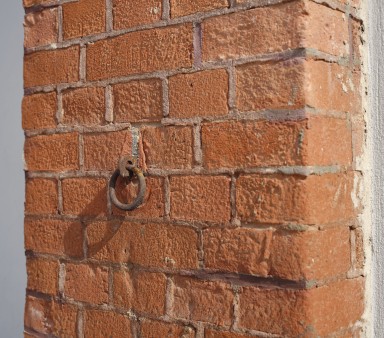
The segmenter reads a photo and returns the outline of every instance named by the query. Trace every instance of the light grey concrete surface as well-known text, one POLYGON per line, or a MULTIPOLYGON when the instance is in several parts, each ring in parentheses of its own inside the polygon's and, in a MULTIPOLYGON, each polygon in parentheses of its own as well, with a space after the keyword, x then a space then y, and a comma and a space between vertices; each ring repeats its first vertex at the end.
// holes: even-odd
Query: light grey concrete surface
POLYGON ((372 186, 371 199, 372 221, 372 250, 373 260, 371 268, 372 274, 372 283, 373 331, 373 337, 384 337, 384 4, 383 0, 372 0, 368 2, 368 37, 369 59, 368 75, 370 127, 369 133, 372 167, 372 186))
POLYGON ((23 337, 23 313, 26 278, 23 239, 24 179, 22 155, 23 139, 23 133, 21 127, 21 101, 23 92, 22 85, 23 31, 23 15, 22 0, 3 1, 0 13, 0 338, 16 338, 23 337))

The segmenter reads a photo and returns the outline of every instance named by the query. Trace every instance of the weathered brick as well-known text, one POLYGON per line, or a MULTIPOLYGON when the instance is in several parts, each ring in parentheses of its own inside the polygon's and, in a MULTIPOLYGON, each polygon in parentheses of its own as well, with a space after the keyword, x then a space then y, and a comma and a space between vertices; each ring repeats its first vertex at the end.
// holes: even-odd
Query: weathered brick
POLYGON ((305 107, 304 68, 304 61, 301 59, 292 59, 279 62, 257 63, 253 63, 242 65, 236 68, 236 78, 237 108, 241 111, 257 111, 271 109, 296 109, 305 107))
POLYGON ((84 216, 90 216, 103 215, 106 213, 107 205, 107 180, 100 178, 71 178, 69 179, 64 179, 62 183, 63 197, 63 210, 64 214, 84 216))
POLYGON ((66 263, 65 284, 65 296, 78 301, 82 301, 97 304, 107 303, 109 298, 108 291, 108 270, 107 268, 83 264, 74 264, 66 263))
POLYGON ((64 134, 42 135, 27 138, 25 142, 24 149, 26 169, 30 171, 60 171, 75 170, 79 169, 79 156, 78 133, 66 133, 64 134))
POLYGON ((188 326, 183 326, 179 324, 168 323, 159 321, 155 321, 144 319, 141 323, 140 337, 145 338, 155 338, 159 337, 176 338, 182 337, 185 338, 195 338, 195 332, 193 328, 188 326))
POLYGON ((193 1, 185 0, 171 0, 170 4, 171 10, 171 17, 178 17, 192 14, 198 12, 203 12, 228 7, 228 1, 224 0, 197 0, 193 1))
POLYGON ((64 39, 68 39, 85 36, 93 34, 100 33, 105 31, 105 15, 106 10, 105 6, 106 2, 103 0, 81 0, 79 1, 65 4, 62 6, 63 16, 63 35, 64 39))
POLYGON ((202 129, 202 145, 204 166, 208 168, 237 167, 267 166, 286 165, 301 165, 303 154, 299 146, 300 136, 306 128, 306 120, 301 121, 287 121, 283 122, 273 121, 233 121, 218 123, 203 124, 202 129))
POLYGON ((165 308, 166 277, 163 273, 141 272, 134 270, 129 271, 121 270, 114 273, 114 305, 120 307, 120 308, 131 309, 140 313, 146 313, 155 316, 164 316, 165 308))
POLYGON ((146 30, 130 33, 114 38, 97 42, 88 46, 87 55, 87 80, 95 80, 123 76, 131 74, 144 73, 160 70, 165 70, 192 66, 192 52, 192 24, 185 24, 156 29, 146 30))
POLYGON ((113 338, 132 338, 133 336, 131 332, 131 322, 126 316, 119 314, 111 312, 95 310, 89 310, 84 313, 85 324, 84 327, 84 336, 87 337, 102 338, 106 337, 113 338))
POLYGON ((205 338, 260 338, 263 336, 256 336, 252 334, 253 335, 240 334, 232 332, 224 331, 218 331, 211 329, 205 329, 205 338))
POLYGON ((25 209, 26 213, 35 214, 57 214, 58 210, 58 196, 57 183, 55 180, 34 178, 35 179, 28 179, 26 182, 26 186, 25 209))
POLYGON ((327 229, 323 231, 290 232, 267 230, 245 229, 208 229, 204 231, 204 259, 206 268, 215 270, 256 275, 266 277, 271 276, 284 279, 303 280, 323 279, 347 273, 351 266, 349 232, 348 227, 327 229))
POLYGON ((311 47, 323 52, 338 56, 347 56, 349 52, 349 41, 348 16, 341 11, 335 10, 325 5, 309 1, 304 1, 306 15, 302 18, 301 22, 303 29, 303 40, 302 45, 305 47, 311 47))
MULTIPOLYGON (((146 191, 143 203, 139 208, 128 212, 123 211, 114 206, 111 212, 115 215, 124 215, 133 217, 146 219, 149 218, 159 218, 164 216, 165 210, 164 185, 164 179, 157 177, 150 177, 146 176, 146 191)), ((136 198, 138 191, 138 182, 134 181, 130 182, 126 187, 123 179, 119 178, 116 185, 116 194, 119 200, 123 203, 129 204, 136 198)))
POLYGON ((49 3, 54 3, 58 1, 59 0, 23 0, 23 3, 24 7, 30 7, 39 5, 43 5, 49 3))
POLYGON ((31 258, 27 260, 27 276, 28 274, 27 288, 28 290, 40 292, 52 295, 56 295, 58 290, 58 278, 59 268, 58 261, 53 261, 31 258))
POLYGON ((99 125, 105 123, 105 97, 104 88, 98 87, 91 87, 89 88, 83 88, 68 90, 63 92, 63 123, 71 125, 99 125))
POLYGON ((28 48, 51 44, 57 42, 58 34, 58 13, 57 9, 48 9, 43 11, 37 12, 33 12, 26 14, 24 22, 24 47, 28 48))
POLYGON ((31 296, 27 296, 26 301, 24 323, 25 327, 33 330, 41 334, 54 335, 58 337, 76 337, 76 330, 77 310, 75 306, 65 304, 61 304, 51 301, 36 298, 31 296))
POLYGON ((193 157, 193 134, 192 127, 172 126, 167 127, 148 127, 143 129, 141 133, 146 164, 149 168, 166 169, 183 169, 192 167, 193 157))
POLYGON ((325 166, 330 165, 342 165, 349 166, 352 162, 352 132, 350 123, 347 119, 343 119, 328 117, 313 117, 308 120, 307 129, 302 130, 301 139, 298 141, 301 142, 300 151, 303 155, 303 164, 310 165, 321 165, 325 166))
POLYGON ((223 69, 217 70, 210 70, 198 72, 190 74, 179 74, 169 78, 169 91, 170 117, 185 118, 199 116, 211 116, 224 115, 228 113, 228 75, 227 71, 223 69))
POLYGON ((353 186, 359 179, 352 173, 342 173, 338 174, 326 174, 319 176, 302 177, 298 176, 270 175, 271 176, 248 175, 241 176, 237 181, 236 203, 238 215, 243 222, 258 223, 271 223, 275 224, 284 223, 321 224, 345 221, 353 219, 356 211, 351 197, 355 194, 353 186))
POLYGON ((49 92, 51 93, 36 94, 32 95, 24 96, 22 103, 22 127, 26 130, 33 129, 56 128, 56 121, 57 103, 56 92, 49 92))
POLYGON ((40 253, 44 253, 62 255, 73 257, 82 257, 83 253, 83 242, 82 227, 80 222, 74 221, 73 222, 67 221, 45 219, 33 220, 26 219, 25 224, 24 232, 25 242, 25 249, 40 253))
POLYGON ((365 265, 365 261, 366 257, 365 258, 364 241, 364 235, 363 230, 362 228, 358 228, 352 232, 354 232, 354 240, 355 244, 354 248, 355 252, 355 258, 354 267, 358 269, 363 269, 365 265))
POLYGON ((234 296, 229 285, 225 283, 216 281, 203 281, 187 277, 176 276, 174 280, 173 295, 174 303, 172 311, 172 317, 197 321, 201 321, 222 326, 227 326, 231 325, 233 313, 233 309, 232 305, 234 296))
POLYGON ((296 1, 272 6, 262 7, 236 13, 210 18, 204 21, 202 25, 203 33, 203 60, 208 61, 232 58, 245 57, 260 54, 279 52, 286 50, 304 47, 314 48, 327 53, 338 55, 346 55, 348 51, 346 44, 348 40, 348 25, 344 14, 322 5, 306 1, 296 1))
POLYGON ((89 224, 87 228, 88 242, 88 253, 90 257, 100 260, 134 264, 152 267, 168 267, 186 269, 196 269, 198 265, 198 241, 196 232, 191 228, 187 227, 162 224, 155 224, 147 223, 143 224, 133 223, 125 223, 119 224, 117 221, 108 223, 106 222, 97 222, 89 224))
POLYGON ((114 29, 118 30, 135 26, 153 23, 161 20, 162 14, 162 0, 137 0, 133 2, 129 0, 113 0, 113 7, 114 29))
POLYGON ((128 122, 151 121, 159 121, 163 117, 162 104, 162 87, 161 80, 157 79, 147 79, 145 80, 133 81, 113 86, 115 118, 117 122, 128 122))
POLYGON ((121 157, 131 153, 131 149, 132 135, 130 130, 123 130, 123 131, 89 134, 84 135, 84 166, 86 170, 113 170, 117 168, 118 162, 121 157))
POLYGON ((245 167, 301 165, 350 165, 352 160, 351 135, 351 128, 348 120, 328 117, 308 116, 307 118, 297 121, 233 121, 202 124, 202 146, 204 167, 211 168, 236 167, 241 168, 245 167), (338 142, 334 142, 337 137, 338 142))
POLYGON ((287 336, 309 335, 314 336, 325 336, 342 327, 348 327, 359 319, 362 314, 364 306, 364 297, 362 285, 363 279, 353 279, 340 281, 324 286, 310 290, 266 289, 253 287, 245 288, 240 295, 239 306, 239 328, 251 329, 264 332, 287 336))
POLYGON ((361 111, 361 94, 360 81, 361 73, 354 74, 346 67, 339 66, 335 63, 331 63, 320 61, 316 61, 312 60, 305 63, 305 70, 306 104, 309 106, 330 111, 347 112, 355 113, 361 111))
POLYGON ((350 112, 355 112, 361 105, 360 85, 359 74, 352 74, 348 68, 332 63, 316 60, 291 59, 286 61, 263 63, 250 63, 236 67, 236 74, 237 106, 240 111, 257 111, 269 109, 302 109, 305 105, 329 111, 350 112))
POLYGON ((203 221, 222 222, 229 221, 230 217, 230 178, 223 176, 176 176, 171 178, 170 182, 171 198, 171 217, 174 219, 200 220, 203 221))
POLYGON ((25 55, 24 60, 24 87, 30 87, 54 84, 75 82, 79 80, 79 46, 73 46, 65 49, 59 49, 51 51, 41 51, 25 55))

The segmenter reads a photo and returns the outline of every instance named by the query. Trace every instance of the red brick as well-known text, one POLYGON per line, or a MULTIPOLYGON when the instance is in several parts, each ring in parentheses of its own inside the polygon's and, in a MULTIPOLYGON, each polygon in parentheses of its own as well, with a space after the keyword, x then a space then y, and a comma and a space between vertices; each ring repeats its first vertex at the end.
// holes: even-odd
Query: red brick
POLYGON ((107 205, 107 180, 100 178, 71 178, 69 179, 64 179, 62 183, 63 195, 63 210, 65 214, 84 216, 92 216, 103 215, 106 213, 107 205))
POLYGON ((222 326, 227 326, 231 325, 233 313, 233 307, 232 305, 234 296, 229 285, 223 282, 211 281, 203 281, 186 277, 176 276, 174 280, 173 297, 174 301, 172 317, 179 318, 188 320, 201 321, 222 326))
POLYGON ((348 25, 344 14, 324 6, 305 1, 296 1, 272 6, 262 7, 207 19, 202 23, 203 35, 203 60, 205 61, 252 56, 253 55, 278 52, 297 48, 306 47, 314 48, 327 53, 338 55, 347 55, 348 49, 345 44, 348 39, 348 25))
POLYGON ((228 1, 224 0, 197 0, 193 1, 185 0, 171 0, 170 4, 171 10, 171 17, 178 17, 193 14, 197 12, 203 12, 228 7, 228 1))
MULTIPOLYGON (((157 177, 150 177, 146 176, 146 191, 143 204, 133 211, 125 212, 113 206, 113 210, 112 211, 114 215, 124 215, 133 217, 146 219, 149 218, 159 218, 164 216, 165 210, 164 187, 164 179, 157 177)), ((119 200, 124 203, 129 204, 136 198, 138 191, 138 182, 135 181, 131 182, 125 187, 124 180, 119 178, 116 185, 116 194, 119 200)))
POLYGON ((306 130, 304 130, 301 147, 301 151, 303 154, 303 163, 310 165, 342 165, 349 166, 352 162, 352 134, 350 122, 346 119, 341 119, 329 117, 314 117, 309 119, 306 130))
POLYGON ((174 219, 200 220, 203 221, 222 222, 229 221, 230 217, 230 178, 223 176, 176 176, 171 178, 170 182, 171 196, 171 217, 174 219))
POLYGON ((193 328, 188 326, 184 326, 179 324, 167 323, 163 322, 144 319, 141 322, 141 333, 140 337, 145 338, 156 338, 160 337, 175 338, 195 338, 195 332, 193 328))
POLYGON ((305 63, 306 91, 306 102, 309 106, 330 111, 347 112, 355 113, 361 111, 360 77, 360 73, 354 74, 346 67, 339 66, 335 63, 331 63, 320 61, 316 61, 312 60, 305 63))
POLYGON ((105 31, 105 15, 106 9, 104 0, 80 0, 80 1, 64 4, 62 5, 63 13, 63 35, 64 39, 68 39, 90 35, 103 32, 105 31))
POLYGON ((56 128, 56 123, 57 101, 55 92, 49 92, 51 93, 46 93, 24 96, 22 103, 22 128, 26 130, 33 129, 56 128))
POLYGON ((360 85, 359 74, 351 74, 347 67, 340 66, 335 63, 311 60, 305 61, 301 59, 292 59, 287 61, 263 63, 252 63, 239 66, 236 70, 237 85, 237 106, 240 111, 257 111, 269 109, 298 109, 308 105, 312 107, 329 111, 354 112, 361 106, 360 85))
POLYGON ((162 224, 150 223, 141 224, 135 223, 119 223, 117 221, 109 223, 101 222, 90 223, 87 228, 89 257, 104 261, 110 261, 124 263, 130 263, 144 266, 155 267, 167 267, 183 269, 196 269, 198 265, 198 241, 196 232, 191 228, 187 227, 162 224))
POLYGON ((113 338, 132 338, 133 336, 131 332, 131 323, 129 319, 125 316, 117 313, 95 310, 87 310, 84 315, 85 322, 84 326, 84 336, 87 337, 102 338, 106 337, 113 338))
POLYGON ((267 121, 263 120, 233 121, 202 124, 202 145, 204 166, 208 168, 232 168, 298 165, 350 165, 352 160, 351 135, 351 128, 347 119, 308 116, 308 118, 297 121, 267 121), (334 142, 337 137, 338 142, 334 142))
POLYGON ((105 97, 104 88, 98 87, 93 87, 89 88, 85 88, 63 91, 63 123, 71 125, 99 125, 105 123, 105 97))
POLYGON ((162 87, 161 80, 157 79, 147 79, 145 80, 133 81, 126 83, 115 85, 113 88, 115 118, 117 122, 130 122, 153 121, 159 121, 163 117, 162 104, 162 87))
MULTIPOLYGON (((36 298, 31 296, 26 296, 25 313, 24 323, 25 327, 33 330, 41 334, 54 335, 58 337, 76 337, 76 331, 77 309, 73 306, 65 304, 61 304, 51 301, 36 298)), ((35 337, 35 335, 31 336, 29 337, 35 337)))
POLYGON ((66 297, 71 298, 77 301, 82 301, 94 304, 100 304, 107 303, 109 298, 108 289, 108 269, 103 267, 94 266, 82 264, 74 264, 66 263, 65 286, 65 293, 66 297))
POLYGON ((123 76, 131 74, 144 73, 160 70, 166 70, 192 66, 192 33, 193 29, 191 24, 184 24, 163 28, 139 31, 130 33, 114 38, 97 42, 88 46, 87 51, 87 80, 95 80, 123 76))
POLYGON ((59 49, 51 51, 41 51, 25 55, 24 60, 24 87, 30 87, 54 84, 75 82, 79 80, 79 46, 73 46, 65 49, 59 49))
POLYGON ((284 279, 307 280, 324 279, 339 275, 345 275, 351 267, 350 252, 349 229, 346 227, 329 229, 323 231, 287 232, 275 232, 271 230, 241 229, 208 229, 204 231, 204 259, 206 268, 220 271, 240 273, 255 275, 266 277, 271 276, 284 279))
POLYGON ((58 290, 58 280, 59 266, 57 261, 51 261, 39 259, 27 259, 27 273, 28 277, 27 288, 28 290, 40 292, 52 295, 56 295, 58 290))
POLYGON ((78 133, 66 133, 64 134, 42 135, 31 137, 26 139, 24 147, 24 151, 27 170, 32 171, 62 171, 75 170, 79 169, 79 154, 78 133))
POLYGON ((352 201, 354 180, 358 179, 351 173, 341 173, 339 174, 326 174, 319 176, 302 177, 298 176, 270 175, 272 176, 247 175, 241 176, 237 181, 236 200, 238 215, 243 222, 275 224, 284 223, 322 224, 352 220, 356 211, 352 201))
POLYGON ((310 290, 266 289, 251 287, 247 288, 240 294, 239 309, 239 328, 251 329, 264 332, 287 336, 309 335, 314 336, 325 336, 342 327, 347 327, 359 320, 363 312, 364 305, 363 279, 337 281, 332 284, 310 290))
POLYGON ((217 70, 210 70, 198 72, 190 74, 179 74, 169 78, 169 91, 170 117, 185 118, 199 116, 211 116, 226 115, 228 112, 228 75, 227 71, 223 69, 217 70))
POLYGON ((348 23, 348 19, 347 15, 340 11, 331 8, 325 5, 305 1, 306 16, 302 18, 301 22, 304 32, 303 31, 304 36, 302 46, 315 48, 323 52, 338 56, 347 56, 349 52, 349 47, 348 43, 349 39, 348 23))
POLYGON ((205 338, 262 338, 262 336, 253 335, 239 334, 232 332, 222 331, 218 331, 209 329, 205 329, 205 338))
POLYGON ((121 308, 129 309, 133 308, 134 311, 150 314, 154 316, 159 316, 164 315, 165 309, 166 276, 161 273, 144 272, 134 271, 136 270, 126 271, 122 270, 114 273, 114 305, 121 308))
POLYGON ((117 30, 128 28, 140 25, 148 24, 160 21, 162 16, 162 0, 137 0, 133 2, 129 0, 113 0, 113 7, 114 29, 117 30))
POLYGON ((67 221, 45 219, 33 220, 25 220, 24 237, 25 235, 25 249, 40 253, 44 253, 62 255, 73 257, 83 257, 83 242, 82 227, 80 222, 74 221, 73 222, 67 221))
POLYGON ((48 9, 43 11, 37 12, 33 12, 26 14, 24 22, 24 47, 28 48, 51 44, 57 42, 58 34, 58 14, 57 9, 48 9))
POLYGON ((26 213, 35 214, 57 214, 58 210, 58 198, 57 183, 55 180, 34 178, 35 179, 28 179, 26 182, 26 188, 25 209, 26 213))
POLYGON ((302 162, 303 154, 300 150, 298 142, 307 125, 306 120, 300 121, 287 121, 283 122, 273 121, 232 121, 217 123, 203 124, 202 129, 202 145, 204 166, 208 168, 237 167, 267 166, 286 165, 300 165, 302 162))
POLYGON ((84 166, 86 170, 115 170, 121 157, 131 154, 131 149, 132 135, 130 130, 103 133, 89 134, 84 135, 84 166))
POLYGON ((145 156, 146 164, 149 168, 164 169, 188 169, 192 167, 193 157, 193 136, 192 127, 171 126, 169 127, 148 127, 142 130, 141 137, 142 135, 143 148, 145 156))
POLYGON ((253 63, 242 65, 236 68, 236 78, 237 108, 241 111, 257 111, 271 109, 297 109, 305 107, 304 66, 305 62, 301 59, 292 59, 279 62, 257 63, 253 63))

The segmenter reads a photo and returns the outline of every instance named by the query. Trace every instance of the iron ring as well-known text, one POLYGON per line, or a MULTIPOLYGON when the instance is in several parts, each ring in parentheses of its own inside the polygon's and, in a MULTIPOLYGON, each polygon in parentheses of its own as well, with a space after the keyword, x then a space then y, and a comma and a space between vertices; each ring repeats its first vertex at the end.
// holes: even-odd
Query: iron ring
POLYGON ((131 211, 139 207, 143 203, 146 190, 146 183, 144 175, 140 169, 131 165, 127 167, 127 168, 131 175, 137 177, 139 182, 139 191, 137 196, 134 201, 130 204, 125 204, 119 201, 116 195, 116 191, 115 189, 117 180, 120 175, 120 171, 118 168, 113 174, 109 182, 109 193, 112 203, 117 207, 122 210, 127 211, 131 211))

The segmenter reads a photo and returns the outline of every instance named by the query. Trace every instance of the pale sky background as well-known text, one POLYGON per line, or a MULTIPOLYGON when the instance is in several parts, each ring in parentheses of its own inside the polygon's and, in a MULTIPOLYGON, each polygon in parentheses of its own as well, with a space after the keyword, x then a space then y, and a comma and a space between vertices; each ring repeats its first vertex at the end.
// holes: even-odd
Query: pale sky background
POLYGON ((23 338, 23 317, 26 279, 23 237, 24 180, 22 156, 23 142, 24 137, 21 127, 21 101, 23 93, 22 72, 23 44, 23 15, 22 0, 2 0, 2 7, 0 11, 0 134, 0 213, 1 217, 0 226, 0 338, 23 338))

